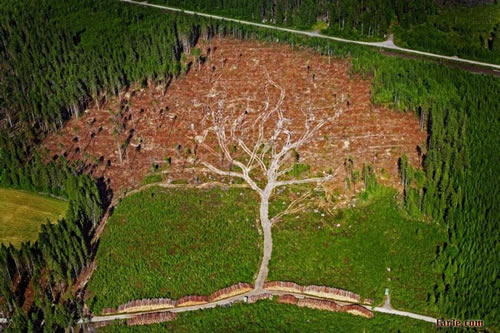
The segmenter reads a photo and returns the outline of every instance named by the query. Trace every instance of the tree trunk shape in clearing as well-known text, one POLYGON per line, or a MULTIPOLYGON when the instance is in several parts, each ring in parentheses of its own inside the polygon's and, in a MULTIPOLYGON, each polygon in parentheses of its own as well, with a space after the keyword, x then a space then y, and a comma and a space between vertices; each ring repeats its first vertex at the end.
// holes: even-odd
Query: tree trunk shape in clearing
POLYGON ((211 92, 207 96, 208 102, 202 103, 204 115, 201 125, 211 124, 202 129, 201 133, 196 131, 194 123, 191 128, 200 151, 200 162, 206 168, 201 170, 225 177, 235 177, 244 180, 260 197, 259 216, 264 238, 262 261, 255 282, 255 290, 261 290, 268 275, 268 266, 272 252, 272 225, 284 215, 298 211, 303 200, 309 196, 310 192, 295 200, 282 212, 271 218, 269 216, 269 203, 273 190, 278 187, 295 184, 321 183, 332 179, 334 174, 325 174, 321 177, 302 179, 294 179, 288 174, 293 168, 296 151, 316 137, 323 126, 337 119, 343 112, 336 103, 314 108, 310 105, 306 110, 301 110, 304 121, 301 129, 291 126, 298 118, 286 118, 282 105, 286 95, 285 90, 273 81, 268 72, 264 69, 268 82, 265 88, 266 101, 250 96, 228 100, 225 87, 218 90, 218 78, 212 84, 211 92), (278 100, 272 107, 270 89, 276 89, 280 92, 278 100), (204 147, 207 153, 204 157, 201 152, 204 147), (257 184, 265 184, 263 188, 257 184), (256 175, 259 170, 261 175, 256 175))
POLYGON ((269 197, 261 196, 260 207, 260 220, 264 238, 263 251, 263 256, 258 274, 255 283, 255 289, 260 291, 263 287, 268 275, 268 265, 271 257, 272 251, 272 245, 271 222, 269 219, 269 197))

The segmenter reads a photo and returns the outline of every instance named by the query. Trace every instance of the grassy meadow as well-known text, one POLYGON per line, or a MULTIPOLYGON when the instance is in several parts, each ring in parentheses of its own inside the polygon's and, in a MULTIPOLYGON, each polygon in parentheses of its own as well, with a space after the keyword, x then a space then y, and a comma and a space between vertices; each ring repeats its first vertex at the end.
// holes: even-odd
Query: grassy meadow
POLYGON ((385 333, 392 332, 435 332, 434 324, 399 316, 376 313, 374 318, 368 319, 344 313, 337 313, 298 307, 294 305, 279 304, 273 301, 261 301, 254 304, 236 304, 228 308, 220 308, 198 311, 181 313, 175 321, 155 325, 129 327, 117 322, 110 326, 100 328, 98 332, 138 332, 142 333, 171 332, 381 332, 385 333))
POLYGON ((19 190, 0 188, 0 242, 6 245, 11 244, 16 247, 20 246, 23 241, 35 241, 37 237, 42 224, 49 222, 55 223, 64 216, 67 209, 67 202, 50 197, 27 192, 19 190))
POLYGON ((300 284, 316 284, 342 288, 358 293, 363 297, 374 299, 376 304, 382 302, 385 287, 391 288, 392 305, 396 308, 425 313, 433 312, 427 308, 427 293, 432 291, 432 286, 439 277, 433 272, 432 262, 435 257, 436 246, 445 238, 443 231, 434 224, 405 218, 397 205, 396 191, 390 189, 379 187, 365 199, 359 198, 356 207, 340 210, 332 215, 321 209, 310 209, 298 215, 287 216, 273 228, 273 254, 270 264, 269 280, 293 281, 300 284))
POLYGON ((239 282, 253 283, 253 277, 257 270, 260 257, 259 239, 256 216, 257 206, 257 197, 252 191, 239 189, 184 190, 178 189, 171 190, 155 187, 125 198, 116 208, 106 227, 101 239, 96 258, 97 268, 88 284, 89 296, 87 303, 96 314, 104 308, 117 306, 133 299, 163 297, 177 299, 183 296, 192 294, 207 295, 217 290, 239 282))

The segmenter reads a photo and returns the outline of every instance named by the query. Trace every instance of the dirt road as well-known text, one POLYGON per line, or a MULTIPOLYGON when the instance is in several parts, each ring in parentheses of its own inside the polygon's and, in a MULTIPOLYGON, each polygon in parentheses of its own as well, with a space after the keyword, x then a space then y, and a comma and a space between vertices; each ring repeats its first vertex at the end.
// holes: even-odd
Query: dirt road
POLYGON ((171 11, 182 12, 189 15, 194 15, 219 20, 223 20, 242 24, 281 31, 313 37, 334 40, 340 42, 376 47, 384 49, 395 50, 434 58, 443 59, 455 62, 470 64, 492 68, 500 71, 500 65, 465 59, 453 56, 447 56, 399 47, 393 43, 392 37, 385 41, 381 42, 366 42, 346 39, 342 38, 323 35, 315 31, 314 32, 304 31, 286 28, 264 24, 240 20, 214 15, 207 14, 166 6, 150 4, 146 1, 142 2, 130 0, 119 0, 123 2, 171 11))
MULTIPOLYGON (((133 318, 135 316, 148 313, 161 312, 172 312, 179 313, 214 308, 218 306, 230 305, 231 303, 238 302, 243 302, 244 298, 253 295, 260 295, 265 293, 275 295, 273 296, 278 296, 286 294, 291 294, 298 298, 304 298, 306 295, 287 292, 261 290, 259 291, 254 289, 250 292, 215 302, 199 305, 175 308, 173 309, 144 312, 129 314, 121 314, 106 316, 94 316, 89 320, 85 319, 81 319, 79 323, 89 322, 93 323, 117 320, 124 320, 133 318)), ((436 318, 421 315, 409 312, 395 310, 384 307, 376 307, 372 308, 366 305, 367 309, 377 312, 409 317, 415 319, 433 323, 436 323, 436 318)), ((339 305, 346 305, 351 303, 340 302, 336 301, 339 305)), ((312 296, 306 296, 309 298, 317 298, 312 296)))

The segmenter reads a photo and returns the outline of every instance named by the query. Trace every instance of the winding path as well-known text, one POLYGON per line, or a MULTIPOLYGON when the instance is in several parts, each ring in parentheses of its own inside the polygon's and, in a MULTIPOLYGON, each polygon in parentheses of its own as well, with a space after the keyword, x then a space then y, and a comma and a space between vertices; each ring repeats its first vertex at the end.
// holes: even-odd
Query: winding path
POLYGON ((143 6, 184 13, 184 14, 200 16, 218 20, 222 20, 239 23, 240 24, 253 26, 292 33, 313 37, 334 40, 340 42, 376 47, 380 48, 398 51, 430 57, 463 63, 487 67, 492 68, 494 72, 500 72, 500 65, 465 59, 454 56, 446 56, 433 53, 404 48, 398 46, 393 43, 392 36, 389 36, 388 40, 381 42, 366 42, 346 39, 342 38, 323 35, 315 31, 314 32, 304 31, 286 28, 265 24, 240 20, 214 15, 208 14, 176 8, 174 7, 151 4, 146 1, 142 2, 131 0, 120 0, 120 1, 143 6))

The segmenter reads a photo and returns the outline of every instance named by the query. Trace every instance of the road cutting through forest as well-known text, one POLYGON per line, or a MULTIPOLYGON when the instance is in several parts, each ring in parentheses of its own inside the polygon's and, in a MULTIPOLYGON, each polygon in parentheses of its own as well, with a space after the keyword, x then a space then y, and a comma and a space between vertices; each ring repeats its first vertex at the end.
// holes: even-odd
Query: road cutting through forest
MULTIPOLYGON (((287 292, 263 290, 264 289, 255 289, 249 292, 214 302, 165 310, 159 310, 131 313, 118 314, 105 316, 96 316, 86 319, 81 319, 77 322, 80 324, 105 322, 117 320, 126 320, 142 314, 166 312, 180 313, 215 308, 218 306, 227 306, 237 302, 244 302, 245 297, 262 295, 263 294, 270 294, 274 296, 288 295, 292 295, 298 298, 304 298, 306 295, 287 292)), ((391 308, 389 309, 385 307, 376 307, 364 306, 368 309, 372 311, 396 315, 403 316, 432 323, 436 323, 438 319, 431 317, 409 312, 395 310, 391 308)), ((336 301, 337 304, 342 305, 347 305, 352 303, 344 302, 340 302, 336 301)), ((313 296, 307 296, 308 298, 321 299, 313 296)))
MULTIPOLYGON (((488 67, 493 69, 491 74, 496 75, 500 69, 500 65, 499 65, 460 58, 456 56, 448 56, 405 48, 400 47, 394 44, 391 34, 386 41, 380 42, 367 42, 347 39, 319 34, 317 31, 304 31, 286 28, 259 23, 229 18, 221 16, 208 14, 176 8, 174 7, 151 4, 146 1, 142 2, 130 0, 120 0, 120 1, 138 5, 156 8, 170 11, 181 12, 185 14, 199 16, 219 20, 223 20, 231 22, 235 22, 240 24, 275 30, 314 37, 328 39, 340 42, 369 46, 398 51, 429 57, 467 64, 488 67)), ((475 72, 483 72, 479 70, 476 71, 469 68, 464 69, 475 72)))

